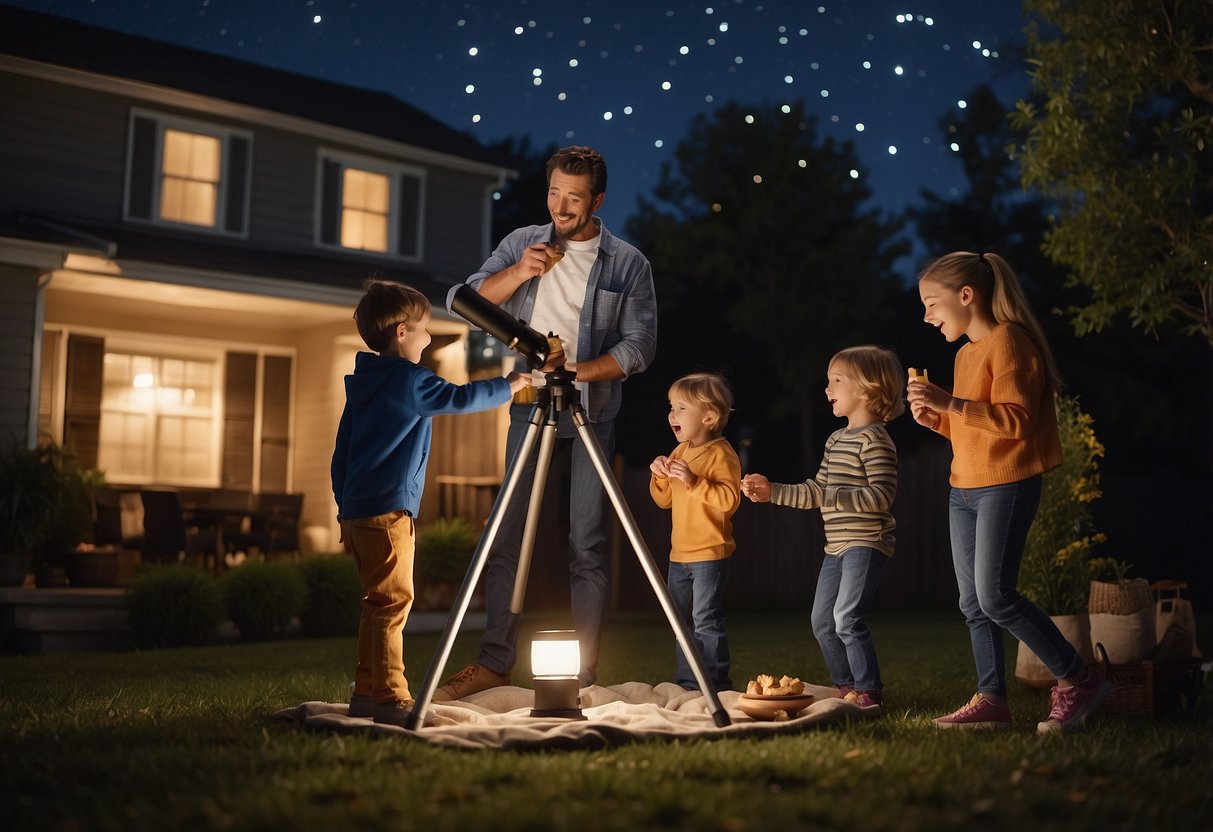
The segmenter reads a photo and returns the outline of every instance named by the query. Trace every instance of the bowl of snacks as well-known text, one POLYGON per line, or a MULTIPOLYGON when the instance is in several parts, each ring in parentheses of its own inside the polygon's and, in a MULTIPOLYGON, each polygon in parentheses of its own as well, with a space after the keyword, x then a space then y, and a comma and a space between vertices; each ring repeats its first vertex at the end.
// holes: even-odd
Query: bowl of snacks
POLYGON ((737 707, 753 719, 767 721, 781 721, 791 719, 810 705, 815 699, 814 695, 805 693, 803 681, 785 675, 779 678, 761 673, 757 678, 748 682, 746 692, 738 697, 737 707))

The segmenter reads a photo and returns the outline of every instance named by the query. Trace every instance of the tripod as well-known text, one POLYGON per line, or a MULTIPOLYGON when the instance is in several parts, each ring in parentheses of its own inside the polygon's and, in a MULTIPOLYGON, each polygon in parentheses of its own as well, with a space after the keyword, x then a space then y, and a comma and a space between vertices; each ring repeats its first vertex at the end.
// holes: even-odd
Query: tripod
POLYGON ((555 443, 559 413, 569 409, 577 432, 632 544, 639 561, 664 611, 677 640, 709 705, 716 727, 726 727, 730 721, 711 680, 707 677, 699 651, 675 608, 655 563, 607 463, 604 453, 580 403, 580 394, 573 385, 574 374, 561 368, 545 375, 547 385, 537 390, 538 398, 531 412, 524 437, 509 467, 503 487, 494 503, 483 535, 476 549, 443 631, 440 643, 428 669, 406 726, 410 731, 422 727, 441 674, 449 658, 456 636, 469 607, 472 594, 487 563, 490 550, 528 459, 539 440, 539 450, 519 555, 511 613, 521 613, 542 499, 555 443), (545 429, 540 442, 541 425, 545 429))

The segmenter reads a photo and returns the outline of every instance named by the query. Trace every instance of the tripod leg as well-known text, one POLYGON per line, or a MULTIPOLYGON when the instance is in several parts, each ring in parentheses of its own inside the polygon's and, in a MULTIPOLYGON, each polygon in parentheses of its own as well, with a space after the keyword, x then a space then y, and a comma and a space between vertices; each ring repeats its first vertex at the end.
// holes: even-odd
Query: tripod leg
POLYGON ((554 411, 544 429, 541 438, 527 514, 519 552, 519 557, 515 580, 515 586, 510 605, 510 613, 517 615, 522 612, 540 513, 547 479, 554 450, 557 428, 554 411))
POLYGON ((469 607, 472 595, 488 560, 490 550, 520 478, 526 461, 534 449, 547 407, 542 401, 533 408, 525 435, 509 467, 505 481, 491 510, 485 531, 476 548, 463 582, 458 592, 444 628, 440 641, 426 674, 405 727, 410 730, 416 730, 424 725, 424 720, 441 675, 449 658, 457 634, 469 607))
POLYGON ((689 663, 701 690, 708 702, 710 711, 717 728, 731 724, 727 712, 722 705, 714 685, 705 672, 699 651, 685 625, 675 609, 665 584, 622 493, 607 463, 603 450, 591 428, 581 405, 577 402, 572 409, 572 417, 580 437, 587 450, 601 481, 632 544, 638 559, 665 613, 677 640, 689 663))

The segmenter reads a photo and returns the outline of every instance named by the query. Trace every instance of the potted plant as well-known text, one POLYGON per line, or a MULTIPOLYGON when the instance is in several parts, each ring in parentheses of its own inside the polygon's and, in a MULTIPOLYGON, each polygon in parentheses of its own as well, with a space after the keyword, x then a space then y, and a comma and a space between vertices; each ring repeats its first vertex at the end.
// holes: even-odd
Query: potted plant
POLYGON ((97 475, 80 468, 73 455, 53 443, 34 448, 10 447, 0 459, 0 554, 0 583, 11 586, 22 584, 32 569, 38 577, 41 585, 66 583, 66 559, 69 552, 86 539, 92 524, 92 507, 90 487, 97 475))
MULTIPOLYGON (((1063 457, 1062 465, 1044 474, 1040 504, 1026 541, 1018 582, 1019 591, 1053 618, 1054 622, 1085 659, 1091 660, 1090 622, 1087 613, 1090 578, 1089 564, 1096 546, 1105 541, 1107 536, 1094 530, 1093 504, 1101 495, 1098 461, 1104 454, 1104 448, 1095 435, 1092 416, 1082 411, 1076 398, 1058 396, 1057 401, 1057 418, 1063 457)), ((1020 643, 1015 674, 1018 680, 1031 687, 1046 687, 1054 684, 1053 677, 1034 654, 1020 643)))
POLYGON ((418 586, 416 596, 421 609, 449 609, 462 582, 479 539, 479 533, 466 518, 440 518, 419 529, 417 533, 415 567, 418 586))

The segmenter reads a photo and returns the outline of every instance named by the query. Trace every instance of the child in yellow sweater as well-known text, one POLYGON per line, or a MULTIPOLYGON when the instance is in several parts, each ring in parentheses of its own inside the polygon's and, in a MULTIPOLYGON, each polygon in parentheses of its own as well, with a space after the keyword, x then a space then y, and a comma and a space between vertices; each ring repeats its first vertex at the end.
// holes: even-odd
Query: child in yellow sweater
MULTIPOLYGON (((659 507, 672 509, 671 549, 667 583, 671 601, 692 633, 706 672, 717 691, 731 689, 729 646, 724 622, 723 601, 730 557, 735 548, 731 519, 740 504, 740 459, 722 434, 734 401, 726 380, 718 374, 698 373, 679 378, 669 389, 669 424, 679 444, 668 456, 657 456, 651 464, 650 494, 659 507)), ((681 647, 676 645, 677 667, 675 683, 693 691, 699 687, 681 647)))
POLYGON ((1040 500, 1043 474, 1062 462, 1054 399, 1061 382, 1053 356, 1010 265, 998 254, 959 251, 933 260, 918 277, 926 323, 936 327, 949 343, 968 337, 955 358, 954 387, 951 393, 921 377, 911 377, 906 391, 914 421, 949 438, 953 451, 949 516, 954 568, 978 674, 978 690, 967 705, 934 721, 939 728, 1004 728, 1010 726, 1002 631, 1006 629, 1032 650, 1058 680, 1047 719, 1037 724, 1039 734, 1080 729, 1104 702, 1111 685, 1088 666, 1047 615, 1015 589, 1026 538, 1040 500))

